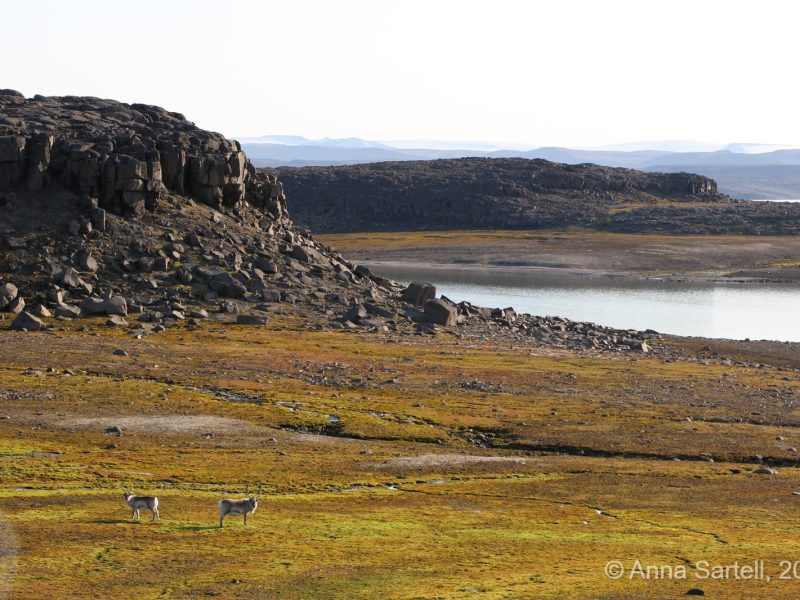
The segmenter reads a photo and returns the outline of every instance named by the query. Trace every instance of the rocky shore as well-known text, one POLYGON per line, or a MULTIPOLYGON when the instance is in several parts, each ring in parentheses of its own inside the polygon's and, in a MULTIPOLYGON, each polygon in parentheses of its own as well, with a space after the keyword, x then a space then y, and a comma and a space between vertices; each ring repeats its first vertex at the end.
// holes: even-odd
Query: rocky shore
MULTIPOLYGON (((193 327, 210 318, 254 326, 264 325, 274 313, 302 314, 312 328, 390 331, 414 335, 434 335, 443 329, 468 336, 520 339, 565 348, 627 352, 649 352, 648 335, 559 319, 519 315, 511 308, 483 308, 436 297, 435 287, 423 283, 405 288, 351 262, 317 241, 289 218, 283 186, 276 176, 255 171, 236 142, 200 129, 179 114, 151 106, 80 97, 24 97, 13 91, 0 92, 0 226, 0 311, 5 311, 12 329, 39 330, 72 319, 105 314, 108 326, 128 328, 136 336, 156 334, 184 320, 193 327)), ((693 177, 659 179, 661 191, 687 185, 699 194, 715 194, 712 182, 693 177)))

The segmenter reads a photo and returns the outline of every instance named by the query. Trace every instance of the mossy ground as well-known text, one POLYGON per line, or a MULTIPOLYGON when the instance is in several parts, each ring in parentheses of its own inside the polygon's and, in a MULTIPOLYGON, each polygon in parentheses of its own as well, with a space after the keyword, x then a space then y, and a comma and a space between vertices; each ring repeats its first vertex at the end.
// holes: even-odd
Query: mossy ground
POLYGON ((0 569, 14 598, 199 598, 611 598, 682 597, 690 587, 701 587, 711 598, 798 597, 800 581, 778 578, 781 560, 800 559, 800 471, 787 465, 772 477, 753 474, 756 454, 792 465, 796 459, 799 379, 794 371, 712 363, 664 362, 655 358, 585 354, 526 347, 503 348, 446 334, 437 337, 310 331, 289 315, 259 329, 209 323, 193 331, 181 326, 140 340, 103 328, 99 319, 40 334, 0 331, 0 417, 0 466, 0 535, 10 552, 0 553, 0 569), (262 503, 246 529, 237 517, 218 530, 216 501, 241 494, 245 483, 265 485, 262 503), (773 581, 697 580, 697 561, 723 564, 763 559, 773 581), (630 564, 689 565, 689 579, 609 579, 602 569, 613 558, 630 564), (120 495, 123 484, 160 497, 162 521, 133 523, 120 495), (122 422, 122 436, 104 433, 109 423, 122 422))

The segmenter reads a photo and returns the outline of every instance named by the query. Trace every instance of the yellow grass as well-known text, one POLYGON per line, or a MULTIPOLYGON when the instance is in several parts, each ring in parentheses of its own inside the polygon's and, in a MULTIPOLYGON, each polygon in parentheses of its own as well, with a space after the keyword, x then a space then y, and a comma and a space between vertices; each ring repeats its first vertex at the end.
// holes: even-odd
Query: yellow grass
POLYGON ((0 417, 0 468, 0 573, 13 598, 489 598, 609 598, 682 597, 690 587, 701 587, 711 598, 798 597, 798 581, 696 580, 698 560, 718 564, 765 559, 769 574, 778 576, 780 563, 800 556, 799 472, 788 466, 772 477, 752 474, 755 454, 793 461, 796 429, 769 423, 797 421, 796 409, 785 403, 799 392, 797 375, 778 370, 579 354, 529 348, 501 349, 447 335, 437 338, 307 331, 288 318, 261 329, 210 324, 195 332, 178 327, 140 341, 103 329, 97 320, 83 333, 70 323, 63 332, 28 334, 0 333, 0 417), (216 500, 242 494, 245 482, 264 484, 265 497, 246 529, 237 517, 216 528, 216 500), (620 560, 629 568, 637 558, 645 564, 690 566, 688 580, 609 579, 602 570, 608 560, 620 560), (160 497, 162 521, 133 523, 121 497, 123 484, 160 497), (109 423, 123 423, 121 437, 103 432, 109 423), (477 381, 499 387, 472 390, 463 383, 477 381), (476 432, 486 434, 489 447, 476 446, 476 432), (543 451, 557 447, 572 448, 570 456, 543 451), (129 357, 114 356, 116 347, 126 348, 129 357), (705 452, 717 461, 699 460, 705 452))

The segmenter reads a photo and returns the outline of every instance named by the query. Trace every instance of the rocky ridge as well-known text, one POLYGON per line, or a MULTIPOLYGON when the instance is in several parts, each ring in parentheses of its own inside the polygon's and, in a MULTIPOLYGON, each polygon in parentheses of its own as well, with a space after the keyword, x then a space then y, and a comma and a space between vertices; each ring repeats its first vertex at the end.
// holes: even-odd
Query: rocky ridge
POLYGON ((572 165, 518 158, 465 158, 441 160, 391 162, 329 167, 276 168, 268 171, 278 176, 291 192, 289 206, 295 221, 319 233, 467 229, 553 229, 578 228, 625 232, 666 232, 680 234, 726 233, 787 235, 800 233, 800 205, 788 203, 737 201, 719 193, 714 179, 687 173, 656 173, 586 164, 572 165))
POLYGON ((516 314, 513 309, 487 309, 436 297, 435 287, 419 282, 406 287, 378 276, 319 243, 288 217, 282 185, 275 175, 255 172, 236 142, 194 126, 181 115, 157 107, 78 97, 24 99, 18 92, 0 92, 0 311, 11 316, 11 329, 38 330, 76 318, 103 314, 107 326, 127 328, 133 336, 151 335, 180 322, 194 327, 211 318, 262 327, 275 314, 300 315, 310 327, 435 336, 443 328, 459 335, 509 338, 559 347, 648 352, 647 333, 617 331, 588 324, 516 314))

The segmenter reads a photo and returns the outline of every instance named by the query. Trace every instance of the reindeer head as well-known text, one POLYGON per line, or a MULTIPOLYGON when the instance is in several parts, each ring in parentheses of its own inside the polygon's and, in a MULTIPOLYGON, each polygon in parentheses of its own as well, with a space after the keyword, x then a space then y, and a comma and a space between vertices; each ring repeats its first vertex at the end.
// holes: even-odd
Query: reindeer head
POLYGON ((258 505, 260 498, 262 494, 262 489, 263 485, 259 483, 259 489, 256 495, 249 493, 249 484, 246 484, 245 493, 248 497, 249 502, 252 508, 251 512, 255 511, 258 505))

